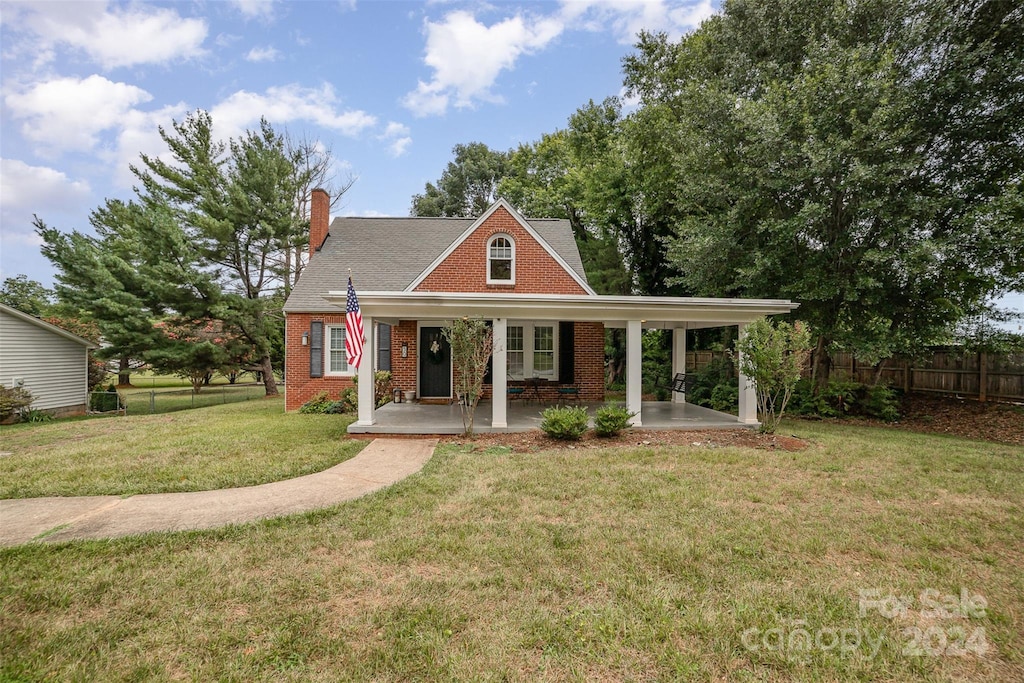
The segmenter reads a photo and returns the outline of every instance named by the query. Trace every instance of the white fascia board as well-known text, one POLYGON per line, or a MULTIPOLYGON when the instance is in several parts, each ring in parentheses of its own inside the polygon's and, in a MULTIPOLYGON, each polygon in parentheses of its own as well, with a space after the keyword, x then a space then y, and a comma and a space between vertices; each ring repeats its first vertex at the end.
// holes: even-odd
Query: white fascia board
POLYGON ((443 262, 500 207, 506 209, 509 213, 520 225, 559 265, 566 273, 590 295, 597 295, 589 285, 530 225, 504 198, 499 198, 475 221, 444 251, 408 285, 405 292, 412 292, 443 262))
MULTIPOLYGON (((798 304, 785 300, 729 299, 635 296, 510 294, 494 293, 376 292, 364 292, 359 294, 361 307, 377 316, 395 319, 470 317, 545 320, 566 320, 602 322, 613 326, 628 320, 642 320, 649 328, 684 322, 699 322, 726 325, 748 322, 762 316, 787 313, 797 308, 798 304)), ((346 292, 328 292, 324 299, 331 303, 345 302, 346 292)))

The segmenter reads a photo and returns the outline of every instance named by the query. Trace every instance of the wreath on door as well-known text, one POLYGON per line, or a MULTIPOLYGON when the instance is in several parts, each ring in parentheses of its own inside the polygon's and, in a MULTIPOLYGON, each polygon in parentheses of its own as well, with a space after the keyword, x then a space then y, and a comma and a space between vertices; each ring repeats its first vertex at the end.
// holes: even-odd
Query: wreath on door
POLYGON ((440 336, 434 335, 431 341, 427 348, 427 357, 430 362, 435 365, 441 365, 445 360, 444 348, 440 342, 440 336))

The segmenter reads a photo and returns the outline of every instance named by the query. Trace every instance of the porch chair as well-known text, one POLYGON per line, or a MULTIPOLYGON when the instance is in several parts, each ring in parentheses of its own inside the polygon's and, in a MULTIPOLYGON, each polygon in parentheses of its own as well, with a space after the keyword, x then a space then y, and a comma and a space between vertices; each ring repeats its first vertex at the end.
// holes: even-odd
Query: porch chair
POLYGON ((695 375, 687 375, 684 373, 676 373, 672 382, 672 392, 681 393, 685 395, 691 391, 694 387, 697 379, 695 375))
POLYGON ((560 403, 564 402, 566 403, 571 402, 576 405, 580 405, 580 386, 576 383, 565 385, 560 386, 556 389, 560 403))
POLYGON ((517 386, 512 386, 507 388, 507 397, 509 401, 521 400, 525 400, 525 387, 517 386))

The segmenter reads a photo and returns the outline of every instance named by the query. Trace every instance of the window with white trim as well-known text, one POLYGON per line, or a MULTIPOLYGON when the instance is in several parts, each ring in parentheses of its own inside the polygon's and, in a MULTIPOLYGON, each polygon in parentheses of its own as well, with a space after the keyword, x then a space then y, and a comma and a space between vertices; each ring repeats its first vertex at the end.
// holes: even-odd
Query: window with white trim
POLYGON ((513 284, 515 279, 515 245, 511 237, 507 235, 495 235, 489 240, 488 245, 487 284, 513 284))
POLYGON ((508 376, 521 379, 523 377, 524 367, 523 327, 519 326, 509 326, 507 329, 507 335, 506 339, 508 376))
POLYGON ((533 367, 535 372, 542 375, 551 375, 554 371, 554 358, 555 354, 554 339, 554 326, 537 326, 534 328, 533 367))
POLYGON ((512 380, 521 380, 534 377, 549 379, 557 379, 557 325, 548 324, 518 323, 508 325, 506 333, 506 354, 508 378, 512 380))
POLYGON ((325 367, 327 375, 336 375, 350 376, 354 373, 349 369, 347 361, 347 353, 345 347, 345 328, 342 324, 335 326, 325 326, 325 334, 327 343, 325 345, 325 367))

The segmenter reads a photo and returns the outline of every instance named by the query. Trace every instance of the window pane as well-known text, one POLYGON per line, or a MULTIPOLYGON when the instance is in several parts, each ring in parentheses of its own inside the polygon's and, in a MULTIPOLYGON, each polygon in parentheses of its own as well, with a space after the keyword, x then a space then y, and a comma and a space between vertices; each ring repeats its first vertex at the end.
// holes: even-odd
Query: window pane
POLYGON ((329 372, 348 372, 347 358, 345 348, 345 331, 344 327, 330 327, 329 352, 329 372))
POLYGON ((510 241, 504 238, 497 238, 492 241, 490 251, 491 258, 508 259, 512 259, 512 247, 510 241))
POLYGON ((554 368, 554 328, 551 326, 536 326, 534 329, 534 373, 547 374, 552 372, 554 368))
POLYGON ((512 260, 496 259, 492 259, 490 263, 490 280, 512 280, 512 260))
POLYGON ((510 351, 507 355, 508 374, 511 377, 522 379, 523 375, 524 353, 521 351, 510 351))
POLYGON ((507 328, 506 343, 506 347, 508 351, 523 351, 523 328, 520 326, 511 326, 507 328))
POLYGON ((551 351, 555 348, 553 342, 554 336, 553 327, 549 326, 536 326, 534 332, 534 349, 538 351, 551 351))

